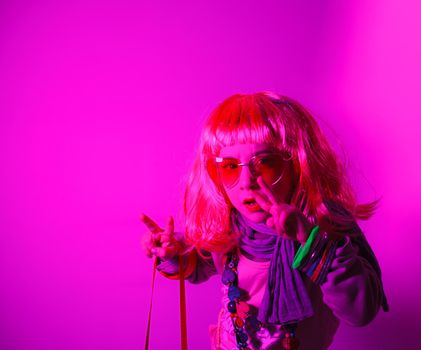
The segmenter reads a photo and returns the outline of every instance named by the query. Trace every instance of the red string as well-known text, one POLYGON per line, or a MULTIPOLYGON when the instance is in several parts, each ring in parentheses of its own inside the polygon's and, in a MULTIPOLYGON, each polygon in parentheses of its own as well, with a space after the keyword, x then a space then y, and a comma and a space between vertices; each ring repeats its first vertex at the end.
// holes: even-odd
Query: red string
MULTIPOLYGON (((181 339, 181 350, 188 350, 187 335, 186 307, 185 287, 184 270, 184 264, 183 257, 179 256, 179 264, 180 286, 180 317, 181 339)), ((154 261, 152 283, 150 303, 146 336, 145 345, 145 350, 149 350, 149 346, 151 319, 152 307, 155 282, 157 267, 157 259, 155 256, 154 261)))
POLYGON ((186 305, 185 290, 184 267, 184 260, 182 256, 179 256, 179 262, 180 284, 180 315, 181 337, 181 348, 182 350, 186 350, 188 349, 187 340, 187 333, 186 310, 186 305))
POLYGON ((152 304, 153 300, 154 289, 155 281, 157 266, 157 260, 155 256, 154 261, 153 271, 152 282, 151 294, 150 303, 149 312, 147 329, 145 345, 145 350, 148 350, 149 348, 150 327, 151 323, 152 304))

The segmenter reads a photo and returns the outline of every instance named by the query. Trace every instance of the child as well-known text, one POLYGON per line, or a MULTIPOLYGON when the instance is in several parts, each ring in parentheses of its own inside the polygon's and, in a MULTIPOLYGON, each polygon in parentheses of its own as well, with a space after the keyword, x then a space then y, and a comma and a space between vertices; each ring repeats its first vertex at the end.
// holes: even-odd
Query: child
POLYGON ((193 166, 185 194, 186 231, 182 237, 175 237, 172 217, 164 230, 144 214, 142 220, 149 230, 143 241, 146 255, 158 257, 158 271, 171 278, 178 274, 178 256, 184 257, 184 275, 191 283, 201 283, 216 273, 220 273, 224 289, 222 307, 216 325, 210 327, 212 349, 281 349, 320 350, 329 348, 341 320, 351 325, 362 326, 372 321, 381 306, 386 312, 388 308, 383 289, 379 265, 363 234, 356 223, 356 219, 367 219, 373 214, 376 203, 357 204, 351 187, 347 180, 342 166, 313 117, 295 100, 269 92, 251 94, 237 94, 224 101, 211 114, 204 126, 199 152, 193 166))

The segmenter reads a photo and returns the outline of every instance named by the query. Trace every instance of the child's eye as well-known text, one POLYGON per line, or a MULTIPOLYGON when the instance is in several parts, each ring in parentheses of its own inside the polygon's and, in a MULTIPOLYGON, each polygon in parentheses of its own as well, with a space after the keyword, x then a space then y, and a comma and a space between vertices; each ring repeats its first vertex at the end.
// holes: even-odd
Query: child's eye
POLYGON ((262 164, 266 164, 266 163, 270 162, 270 159, 266 157, 261 157, 263 158, 259 158, 257 159, 258 163, 262 164))
POLYGON ((222 168, 228 170, 233 170, 238 168, 238 164, 234 163, 235 162, 232 162, 228 163, 224 163, 222 164, 222 168))
POLYGON ((257 165, 261 165, 268 166, 272 165, 274 162, 273 156, 266 156, 264 157, 258 157, 256 160, 257 165))

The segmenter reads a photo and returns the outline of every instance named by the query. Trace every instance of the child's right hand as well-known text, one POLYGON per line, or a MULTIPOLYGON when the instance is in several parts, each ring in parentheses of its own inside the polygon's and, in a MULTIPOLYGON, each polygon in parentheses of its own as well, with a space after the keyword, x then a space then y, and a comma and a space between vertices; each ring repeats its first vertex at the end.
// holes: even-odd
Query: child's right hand
POLYGON ((144 223, 148 230, 143 236, 142 241, 142 247, 147 257, 151 258, 152 256, 156 256, 163 259, 170 259, 181 252, 181 244, 175 239, 174 232, 174 219, 170 216, 165 230, 163 229, 156 223, 150 218, 144 214, 141 214, 140 219, 144 223))

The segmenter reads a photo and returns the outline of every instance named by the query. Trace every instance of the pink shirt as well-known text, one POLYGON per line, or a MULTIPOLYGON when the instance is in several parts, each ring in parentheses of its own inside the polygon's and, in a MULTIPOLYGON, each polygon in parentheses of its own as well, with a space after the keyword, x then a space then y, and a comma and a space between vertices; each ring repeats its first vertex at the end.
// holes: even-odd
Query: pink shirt
MULTIPOLYGON (((387 311, 387 303, 384 293, 380 276, 374 254, 367 252, 368 245, 346 236, 343 243, 336 249, 335 256, 324 283, 319 287, 302 273, 302 277, 312 302, 314 315, 300 322, 297 329, 297 337, 300 342, 299 350, 323 350, 329 347, 339 325, 339 320, 354 326, 363 326, 369 323, 376 315, 381 306, 387 311)), ((239 255, 238 275, 240 287, 249 293, 249 304, 253 306, 256 313, 266 287, 269 262, 258 262, 250 260, 243 255, 239 255)), ((227 300, 227 287, 223 285, 223 307, 219 313, 218 324, 210 327, 210 335, 213 350, 226 350, 238 349, 235 342, 235 337, 232 333, 233 327, 229 314, 226 310, 227 300)), ((281 333, 278 326, 266 326, 258 333, 251 335, 250 348, 263 350, 280 349, 281 333)), ((198 264, 188 280, 193 283, 201 283, 207 280, 210 276, 223 272, 222 255, 214 253, 209 261, 199 259, 198 264)), ((158 270, 176 274, 178 270, 177 258, 159 263, 158 270)))
MULTIPOLYGON (((339 323, 338 319, 332 313, 328 306, 323 303, 321 289, 316 286, 307 278, 303 277, 313 304, 315 315, 299 323, 297 330, 297 337, 300 342, 299 350, 320 350, 328 348, 338 327, 339 323), (323 332, 320 332, 320 325, 323 324, 323 332)), ((239 288, 248 292, 248 297, 245 301, 250 305, 250 312, 257 316, 259 306, 263 297, 266 288, 270 261, 262 262, 253 261, 247 258, 243 255, 239 255, 238 274, 239 284, 239 288)), ((229 299, 227 286, 223 285, 222 290, 223 294, 222 303, 222 307, 218 317, 218 324, 209 326, 209 332, 213 350, 237 350, 234 331, 230 315, 226 308, 229 299)), ((249 349, 280 349, 283 335, 279 325, 266 325, 259 331, 253 334, 249 334, 249 349)))

